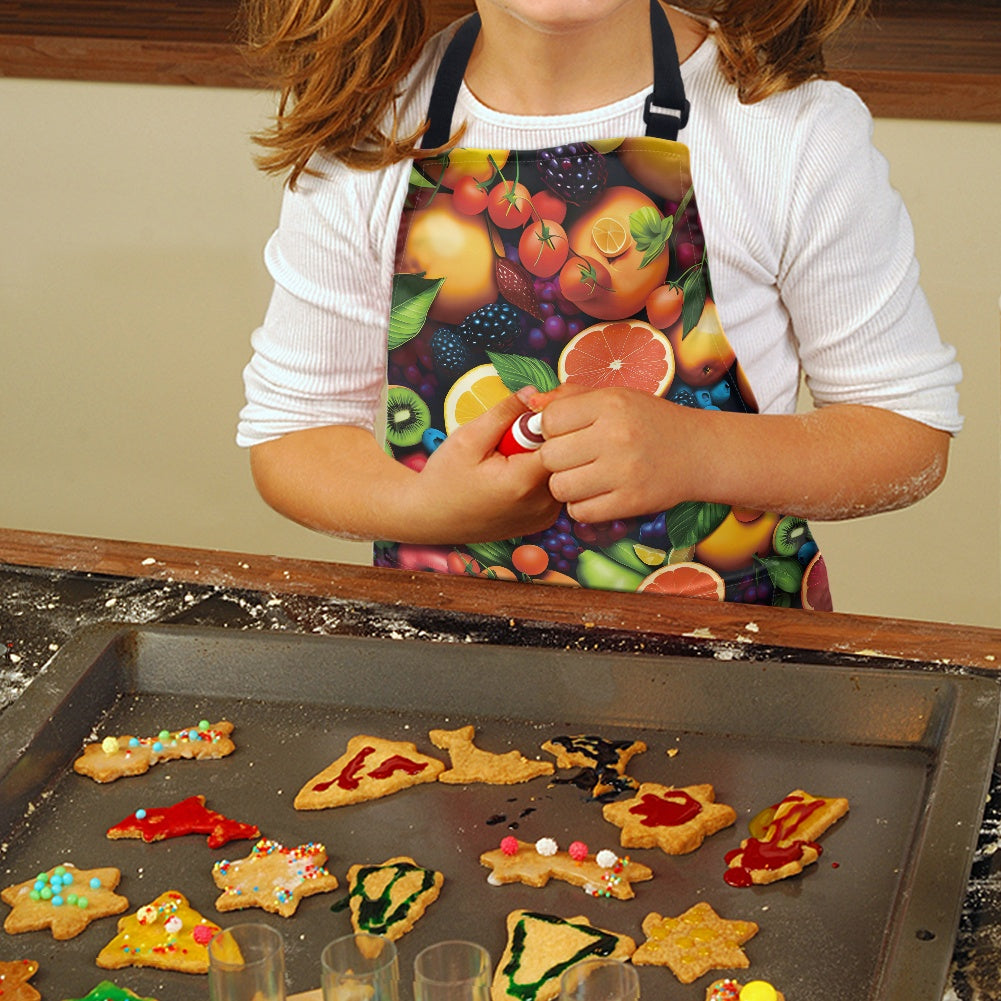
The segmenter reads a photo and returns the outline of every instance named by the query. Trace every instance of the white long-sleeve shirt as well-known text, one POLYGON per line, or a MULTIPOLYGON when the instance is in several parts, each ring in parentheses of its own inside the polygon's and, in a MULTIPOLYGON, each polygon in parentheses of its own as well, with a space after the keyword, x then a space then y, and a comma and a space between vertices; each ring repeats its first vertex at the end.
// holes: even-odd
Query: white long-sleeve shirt
MULTIPOLYGON (((885 408, 955 434, 961 427, 957 388, 962 374, 953 348, 942 342, 920 285, 910 218, 888 178, 888 164, 872 145, 872 119, 857 95, 835 82, 815 80, 752 105, 743 105, 718 68, 716 46, 710 36, 681 67, 692 116, 678 139, 690 148, 692 174, 720 318, 763 413, 791 413, 796 409, 801 369, 816 405, 853 403, 885 408)), ((244 373, 247 402, 240 415, 237 442, 245 447, 301 429, 342 423, 382 431, 381 393, 386 377, 386 344, 398 226, 411 165, 407 161, 375 172, 355 170, 320 155, 310 165, 323 176, 301 176, 296 190, 285 192, 279 226, 267 245, 264 258, 276 284, 263 324, 252 335, 254 354, 244 373)), ((481 104, 464 85, 458 95, 453 126, 467 122, 463 146, 497 149, 535 149, 582 141, 642 135, 645 91, 591 112, 539 117, 502 114, 481 104)), ((413 73, 400 108, 403 129, 411 130, 424 118, 435 71, 452 31, 448 28, 429 43, 413 73)))

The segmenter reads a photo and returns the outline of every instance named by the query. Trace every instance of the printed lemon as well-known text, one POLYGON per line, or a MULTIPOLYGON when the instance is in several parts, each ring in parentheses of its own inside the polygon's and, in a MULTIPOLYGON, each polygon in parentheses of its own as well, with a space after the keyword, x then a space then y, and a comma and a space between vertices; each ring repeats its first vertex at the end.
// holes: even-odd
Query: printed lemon
POLYGON ((581 331, 567 343, 558 361, 558 377, 561 383, 575 383, 593 388, 624 387, 643 390, 659 396, 664 394, 672 382, 675 372, 674 352, 666 336, 648 323, 632 319, 595 324, 581 331))
POLYGON ((478 417, 510 394, 493 365, 488 363, 474 367, 466 372, 456 380, 446 395, 444 403, 444 420, 446 433, 451 434, 456 428, 478 417))
POLYGON ((711 568, 696 562, 682 562, 664 566, 647 576, 637 588, 638 592, 663 594, 712 600, 723 601, 725 594, 725 585, 722 577, 711 568))
POLYGON ((591 232, 591 238, 597 250, 608 258, 616 257, 624 251, 630 238, 629 232, 620 220, 605 215, 594 222, 591 232))

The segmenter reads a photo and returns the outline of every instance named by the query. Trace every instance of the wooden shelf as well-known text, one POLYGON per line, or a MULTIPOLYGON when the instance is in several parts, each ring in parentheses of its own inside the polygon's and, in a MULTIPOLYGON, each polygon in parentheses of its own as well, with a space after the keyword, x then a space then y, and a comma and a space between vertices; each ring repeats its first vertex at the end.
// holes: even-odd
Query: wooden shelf
MULTIPOLYGON (((240 42, 239 0, 0 0, 0 76, 242 87, 261 86, 261 78, 240 42)), ((828 62, 833 76, 857 90, 876 116, 1001 122, 1001 19, 997 15, 996 0, 875 0, 872 16, 846 29, 829 49, 828 62)), ((472 8, 471 0, 442 0, 436 6, 436 24, 443 25, 472 8)))

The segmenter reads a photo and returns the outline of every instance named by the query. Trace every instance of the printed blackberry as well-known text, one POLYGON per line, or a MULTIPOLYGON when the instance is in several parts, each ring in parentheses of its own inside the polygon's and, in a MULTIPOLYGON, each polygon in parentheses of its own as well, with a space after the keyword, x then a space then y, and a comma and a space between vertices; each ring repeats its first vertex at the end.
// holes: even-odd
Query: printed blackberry
POLYGON ((539 151, 539 166, 542 179, 551 191, 572 204, 581 205, 591 202, 603 191, 607 181, 607 169, 604 156, 587 143, 576 143, 539 151))
POLYGON ((431 336, 430 345, 435 368, 454 376, 466 372, 480 362, 480 354, 467 341, 460 332, 449 327, 441 327, 431 336))
POLYGON ((459 327, 458 332, 471 347, 487 351, 504 351, 510 348, 521 331, 521 321, 518 311, 507 302, 494 302, 481 307, 466 317, 459 327))

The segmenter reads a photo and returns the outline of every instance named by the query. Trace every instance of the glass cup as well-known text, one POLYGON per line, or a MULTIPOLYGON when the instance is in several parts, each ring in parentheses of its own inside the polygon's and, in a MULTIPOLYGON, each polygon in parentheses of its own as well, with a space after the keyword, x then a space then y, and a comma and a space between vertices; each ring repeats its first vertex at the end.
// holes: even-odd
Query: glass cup
POLYGON ((451 940, 431 945, 420 952, 414 960, 414 1001, 490 1001, 491 961, 489 954, 482 946, 469 941, 451 940))
POLYGON ((209 967, 208 976, 210 1001, 285 1001, 284 946, 281 933, 266 924, 247 923, 222 930, 213 937, 208 945, 209 967))
POLYGON ((357 933, 343 936, 332 941, 324 949, 321 955, 323 1001, 398 1001, 398 958, 395 944, 384 936, 365 933, 357 933))
POLYGON ((638 973, 631 964, 612 959, 593 958, 581 961, 568 968, 563 974, 560 981, 560 1001, 639 1001, 640 994, 638 973))

